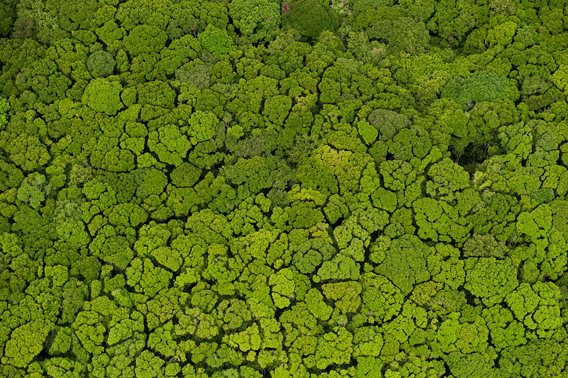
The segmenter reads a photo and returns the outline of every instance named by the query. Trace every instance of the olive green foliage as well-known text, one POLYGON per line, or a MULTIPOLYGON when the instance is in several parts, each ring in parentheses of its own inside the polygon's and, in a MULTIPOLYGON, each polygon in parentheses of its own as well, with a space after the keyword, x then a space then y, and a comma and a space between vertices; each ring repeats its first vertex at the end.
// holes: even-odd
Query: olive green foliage
POLYGON ((233 0, 230 5, 229 12, 235 26, 243 35, 251 37, 251 42, 255 42, 273 39, 280 25, 281 17, 281 10, 278 3, 270 0, 233 0))
POLYGON ((0 6, 0 378, 160 378, 532 378, 568 376, 568 67, 565 3, 524 1, 380 0, 4 0, 0 6))
POLYGON ((91 73, 95 78, 103 77, 107 77, 113 73, 116 65, 116 61, 112 55, 106 51, 102 50, 98 50, 90 55, 87 61, 87 67, 91 73))
POLYGON ((165 31, 156 26, 143 24, 145 25, 139 25, 133 28, 123 40, 124 45, 127 51, 128 51, 134 56, 138 56, 142 54, 147 54, 156 53, 163 49, 167 40, 167 35, 165 31))
POLYGON ((106 79, 99 78, 93 80, 86 86, 81 101, 95 111, 109 115, 115 115, 118 111, 124 107, 120 99, 120 94, 122 87, 120 83, 115 81, 110 81, 106 79))
POLYGON ((203 32, 199 34, 198 38, 200 42, 204 49, 218 56, 228 53, 234 49, 233 39, 228 35, 226 30, 217 28, 210 23, 203 32))
POLYGON ((474 103, 485 101, 490 101, 496 99, 502 99, 507 98, 508 90, 506 78, 489 71, 477 71, 464 78, 455 78, 449 81, 442 91, 441 97, 446 97, 452 99, 457 103, 465 107, 466 106, 472 107, 474 103))
POLYGON ((9 35, 12 29, 14 23, 15 9, 11 4, 4 3, 0 5, 0 12, 3 16, 0 22, 0 36, 5 37, 9 35))
POLYGON ((390 110, 384 109, 376 109, 370 113, 367 119, 369 123, 379 131, 379 139, 384 141, 392 139, 401 129, 407 128, 410 124, 408 117, 390 110))
POLYGON ((9 103, 6 99, 2 98, 0 98, 0 130, 3 129, 8 122, 8 115, 7 115, 9 108, 10 108, 9 103))
POLYGON ((173 185, 180 187, 192 187, 198 180, 201 174, 201 170, 197 168, 193 165, 185 162, 181 165, 173 170, 170 176, 173 185))
POLYGON ((369 38, 387 42, 390 49, 397 51, 401 51, 412 54, 417 54, 425 52, 429 48, 430 35, 426 25, 422 22, 417 22, 414 17, 400 17, 392 20, 386 19, 377 21, 367 32, 369 38))
POLYGON ((326 3, 316 0, 297 0, 290 2, 289 7, 290 11, 283 16, 283 26, 296 29, 301 35, 313 39, 318 37, 323 30, 335 30, 339 27, 338 15, 326 3))
POLYGON ((38 175, 31 175, 26 178, 18 190, 17 198, 21 201, 29 204, 32 208, 38 209, 41 205, 41 204, 45 199, 45 194, 44 185, 46 185, 46 180, 45 176, 37 174, 38 175))

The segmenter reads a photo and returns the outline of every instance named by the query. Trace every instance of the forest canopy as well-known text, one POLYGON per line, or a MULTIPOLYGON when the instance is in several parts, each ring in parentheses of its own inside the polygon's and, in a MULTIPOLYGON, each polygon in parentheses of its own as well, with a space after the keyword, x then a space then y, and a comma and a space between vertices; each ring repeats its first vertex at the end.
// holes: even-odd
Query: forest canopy
POLYGON ((568 377, 568 12, 565 1, 489 0, 72 0, 4 0, 0 5, 0 378, 105 378, 404 378, 523 378, 568 377))

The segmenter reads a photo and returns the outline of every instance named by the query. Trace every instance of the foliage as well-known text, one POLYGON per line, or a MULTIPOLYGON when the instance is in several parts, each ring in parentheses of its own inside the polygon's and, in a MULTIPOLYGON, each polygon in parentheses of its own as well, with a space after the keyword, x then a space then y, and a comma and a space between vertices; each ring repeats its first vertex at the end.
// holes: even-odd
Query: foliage
POLYGON ((120 94, 122 87, 119 82, 106 80, 108 79, 99 78, 91 81, 85 88, 81 101, 95 111, 109 115, 115 115, 119 110, 123 108, 123 105, 120 99, 120 94))
POLYGON ((507 97, 508 91, 506 78, 489 71, 477 71, 464 78, 455 78, 449 81, 442 91, 441 96, 452 99, 457 103, 463 106, 467 106, 471 108, 475 103, 483 101, 490 101, 496 99, 503 99, 507 97))
POLYGON ((235 26, 242 34, 251 38, 251 42, 255 42, 273 39, 280 25, 281 14, 280 9, 277 3, 267 0, 233 0, 230 5, 229 14, 233 20, 235 26))
POLYGON ((216 27, 211 24, 210 23, 203 32, 199 34, 198 38, 200 42, 204 49, 220 57, 222 55, 230 52, 234 49, 233 41, 224 29, 220 29, 216 27))
POLYGON ((87 61, 87 67, 91 73, 95 78, 104 77, 111 75, 114 71, 116 64, 116 62, 112 55, 106 51, 102 50, 98 50, 90 55, 87 61))
POLYGON ((302 35, 315 40, 323 30, 336 30, 339 25, 338 16, 327 4, 317 0, 297 0, 289 3, 289 12, 285 13, 283 19, 283 26, 296 29, 302 35))
POLYGON ((567 377, 568 358, 568 65, 564 3, 539 4, 527 1, 260 0, 4 0, 0 10, 0 377, 149 377, 238 378, 567 377))

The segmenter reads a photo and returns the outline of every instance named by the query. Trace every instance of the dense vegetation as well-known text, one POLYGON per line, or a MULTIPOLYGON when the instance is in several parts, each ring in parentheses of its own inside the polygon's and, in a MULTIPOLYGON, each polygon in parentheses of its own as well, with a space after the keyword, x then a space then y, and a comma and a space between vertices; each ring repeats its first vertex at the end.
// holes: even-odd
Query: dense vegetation
POLYGON ((0 5, 0 377, 232 378, 449 377, 459 378, 568 377, 568 104, 568 12, 564 0, 294 0, 4 0, 0 5))

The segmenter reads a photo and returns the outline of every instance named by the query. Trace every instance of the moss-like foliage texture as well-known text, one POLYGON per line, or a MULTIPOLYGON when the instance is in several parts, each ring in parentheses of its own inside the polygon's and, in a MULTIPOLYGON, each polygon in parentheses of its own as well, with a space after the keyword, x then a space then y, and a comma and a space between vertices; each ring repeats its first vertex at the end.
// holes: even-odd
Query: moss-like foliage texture
POLYGON ((562 1, 475 0, 4 0, 0 6, 0 378, 568 378, 568 363, 568 14, 562 1))
POLYGON ((87 66, 92 75, 97 78, 102 77, 107 77, 113 73, 116 65, 116 61, 112 55, 106 51, 102 50, 98 50, 90 55, 87 61, 87 66))
POLYGON ((121 103, 120 95, 122 88, 121 83, 114 81, 110 81, 106 79, 99 78, 91 81, 85 88, 81 101, 95 111, 107 114, 108 115, 114 115, 125 106, 121 103))
POLYGON ((270 0, 233 0, 230 5, 230 9, 229 13, 234 22, 234 26, 244 35, 249 37, 252 42, 271 40, 275 35, 280 26, 281 18, 281 10, 278 3, 270 0))
POLYGON ((336 30, 339 26, 339 19, 337 14, 325 3, 317 0, 296 0, 289 3, 289 12, 285 13, 283 19, 283 26, 296 29, 302 35, 309 38, 314 39, 318 37, 323 30, 336 30))
POLYGON ((464 78, 455 78, 449 81, 442 91, 441 97, 446 97, 452 99, 457 103, 463 106, 467 106, 472 107, 475 103, 483 101, 488 101, 507 98, 508 89, 506 77, 498 75, 492 72, 486 71, 477 71, 464 78))

